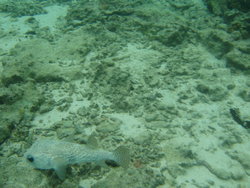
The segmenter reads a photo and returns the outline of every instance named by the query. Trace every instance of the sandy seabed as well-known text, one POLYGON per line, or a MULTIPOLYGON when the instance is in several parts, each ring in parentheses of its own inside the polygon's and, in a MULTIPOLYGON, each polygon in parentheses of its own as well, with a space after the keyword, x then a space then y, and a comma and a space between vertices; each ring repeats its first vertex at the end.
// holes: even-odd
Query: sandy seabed
POLYGON ((0 143, 0 187, 8 188, 19 187, 44 187, 118 188, 164 188, 168 187, 189 188, 195 187, 202 188, 214 187, 239 188, 250 188, 250 138, 248 128, 241 125, 250 119, 250 63, 250 53, 249 26, 245 20, 250 18, 249 13, 239 11, 232 21, 228 20, 217 12, 212 13, 207 4, 200 0, 186 1, 139 1, 110 1, 102 0, 52 1, 0 1, 0 143), (131 154, 131 163, 129 169, 115 168, 104 168, 94 164, 81 164, 68 167, 66 180, 62 181, 58 179, 53 170, 36 170, 29 165, 23 156, 26 150, 39 138, 54 138, 84 144, 90 135, 94 135, 99 141, 100 148, 111 151, 121 145, 127 146, 131 154), (232 116, 229 109, 237 111, 237 117, 232 116))

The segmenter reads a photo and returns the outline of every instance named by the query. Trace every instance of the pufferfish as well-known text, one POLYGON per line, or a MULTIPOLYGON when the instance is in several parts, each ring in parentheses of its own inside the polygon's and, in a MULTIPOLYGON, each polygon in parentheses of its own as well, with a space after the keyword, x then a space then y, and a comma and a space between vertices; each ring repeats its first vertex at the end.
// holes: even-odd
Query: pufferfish
POLYGON ((112 152, 96 148, 96 141, 93 137, 89 137, 89 145, 83 145, 64 141, 48 139, 44 138, 45 139, 38 139, 27 151, 24 156, 27 160, 34 168, 39 169, 54 169, 57 175, 61 180, 65 180, 66 170, 67 166, 71 164, 77 164, 87 162, 94 162, 102 166, 107 166, 107 165, 115 167, 116 166, 121 166, 127 168, 129 164, 130 159, 129 155, 129 151, 126 147, 122 146, 118 147, 117 149, 112 152))

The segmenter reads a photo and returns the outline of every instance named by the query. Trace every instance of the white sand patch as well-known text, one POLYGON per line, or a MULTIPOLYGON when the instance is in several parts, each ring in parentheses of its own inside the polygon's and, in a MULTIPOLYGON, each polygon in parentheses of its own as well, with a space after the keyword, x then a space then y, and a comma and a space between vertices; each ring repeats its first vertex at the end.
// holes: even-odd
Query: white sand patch
POLYGON ((211 152, 204 151, 203 149, 198 149, 197 147, 197 154, 201 164, 202 164, 209 169, 209 171, 215 175, 220 179, 226 180, 229 179, 242 179, 245 175, 244 169, 241 167, 240 163, 236 161, 229 158, 225 153, 223 150, 218 150, 211 152))
POLYGON ((137 77, 141 76, 144 71, 144 70, 148 69, 149 66, 159 58, 162 56, 161 53, 154 50, 150 49, 150 47, 145 47, 144 45, 140 44, 134 44, 130 43, 125 47, 124 46, 123 50, 119 51, 118 55, 114 58, 118 60, 119 60, 120 67, 126 70, 127 68, 133 77, 137 77))
POLYGON ((182 176, 181 175, 176 178, 176 182, 178 182, 178 184, 176 185, 183 187, 191 187, 192 184, 193 186, 194 187, 217 187, 224 186, 230 188, 235 186, 231 186, 232 181, 226 181, 220 180, 215 176, 211 173, 210 173, 208 169, 202 166, 195 166, 190 168, 189 168, 186 174, 182 176))
POLYGON ((13 18, 3 13, 0 14, 0 35, 1 39, 0 48, 2 48, 2 50, 7 51, 14 47, 15 45, 21 41, 28 40, 29 38, 25 36, 27 35, 25 33, 33 29, 30 27, 32 26, 27 23, 27 19, 33 17, 38 21, 39 25, 40 28, 45 27, 47 27, 53 32, 57 30, 58 20, 61 17, 65 16, 67 13, 67 6, 59 6, 55 5, 55 6, 46 7, 45 9, 46 9, 48 13, 46 14, 37 15, 33 16, 24 16, 16 18, 13 18))
POLYGON ((53 5, 55 6, 46 7, 45 9, 47 12, 47 14, 35 15, 34 18, 39 22, 39 26, 42 27, 49 27, 51 31, 55 31, 56 30, 58 18, 66 16, 67 12, 67 6, 61 6, 53 5))
POLYGON ((55 123, 62 120, 62 119, 67 117, 69 115, 68 112, 61 112, 55 109, 53 109, 53 110, 47 113, 37 115, 32 122, 35 126, 35 128, 43 128, 41 129, 46 128, 44 129, 49 128, 55 123))
POLYGON ((88 178, 90 179, 86 179, 80 180, 79 185, 79 187, 90 188, 97 182, 95 179, 88 178))
POLYGON ((138 119, 133 116, 132 116, 128 114, 123 113, 117 114, 119 113, 109 114, 110 117, 120 119, 118 120, 122 121, 122 124, 120 128, 121 133, 125 135, 126 137, 131 138, 135 138, 141 136, 146 133, 146 130, 142 122, 138 119))
POLYGON ((176 93, 169 90, 163 90, 165 89, 160 90, 159 88, 158 93, 159 91, 162 95, 162 98, 160 99, 162 103, 163 104, 164 104, 170 108, 172 107, 173 108, 177 105, 178 95, 177 97, 176 93))

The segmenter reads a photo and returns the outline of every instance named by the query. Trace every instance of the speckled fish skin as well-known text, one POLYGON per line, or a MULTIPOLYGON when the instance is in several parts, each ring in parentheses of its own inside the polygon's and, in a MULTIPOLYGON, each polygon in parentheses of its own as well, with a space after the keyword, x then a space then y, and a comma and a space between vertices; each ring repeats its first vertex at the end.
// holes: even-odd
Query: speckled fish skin
POLYGON ((116 151, 112 152, 107 151, 93 148, 83 145, 57 140, 44 139, 40 139, 35 142, 27 151, 24 156, 35 168, 40 169, 54 169, 59 177, 59 178, 64 179, 64 173, 66 166, 70 164, 75 164, 87 162, 92 162, 101 163, 102 161, 109 160, 117 162, 120 166, 127 166, 129 161, 128 150, 125 148, 121 148, 116 151), (128 156, 124 157, 123 154, 128 156))
POLYGON ((96 150, 86 146, 74 143, 67 142, 54 140, 44 139, 35 142, 31 147, 26 153, 25 156, 31 155, 36 161, 33 162, 33 164, 36 168, 43 169, 51 169, 51 162, 48 161, 50 161, 57 157, 61 158, 66 160, 67 164, 74 164, 86 162, 97 162, 103 160, 109 159, 110 160, 115 160, 115 157, 112 152, 108 152, 103 150, 96 150))

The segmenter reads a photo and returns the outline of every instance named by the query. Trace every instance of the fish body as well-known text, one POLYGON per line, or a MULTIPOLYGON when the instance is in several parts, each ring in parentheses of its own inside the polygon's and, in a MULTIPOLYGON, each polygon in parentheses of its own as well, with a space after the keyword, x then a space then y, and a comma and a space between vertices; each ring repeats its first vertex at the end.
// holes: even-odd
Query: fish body
POLYGON ((94 162, 98 164, 103 164, 103 165, 111 163, 119 166, 128 167, 129 161, 129 152, 127 148, 122 146, 117 148, 116 150, 112 152, 99 149, 89 146, 64 141, 47 139, 39 139, 30 147, 24 155, 27 160, 34 168, 39 169, 55 169, 56 173, 61 180, 65 178, 66 169, 67 165, 74 164, 78 164, 86 162, 94 162))

